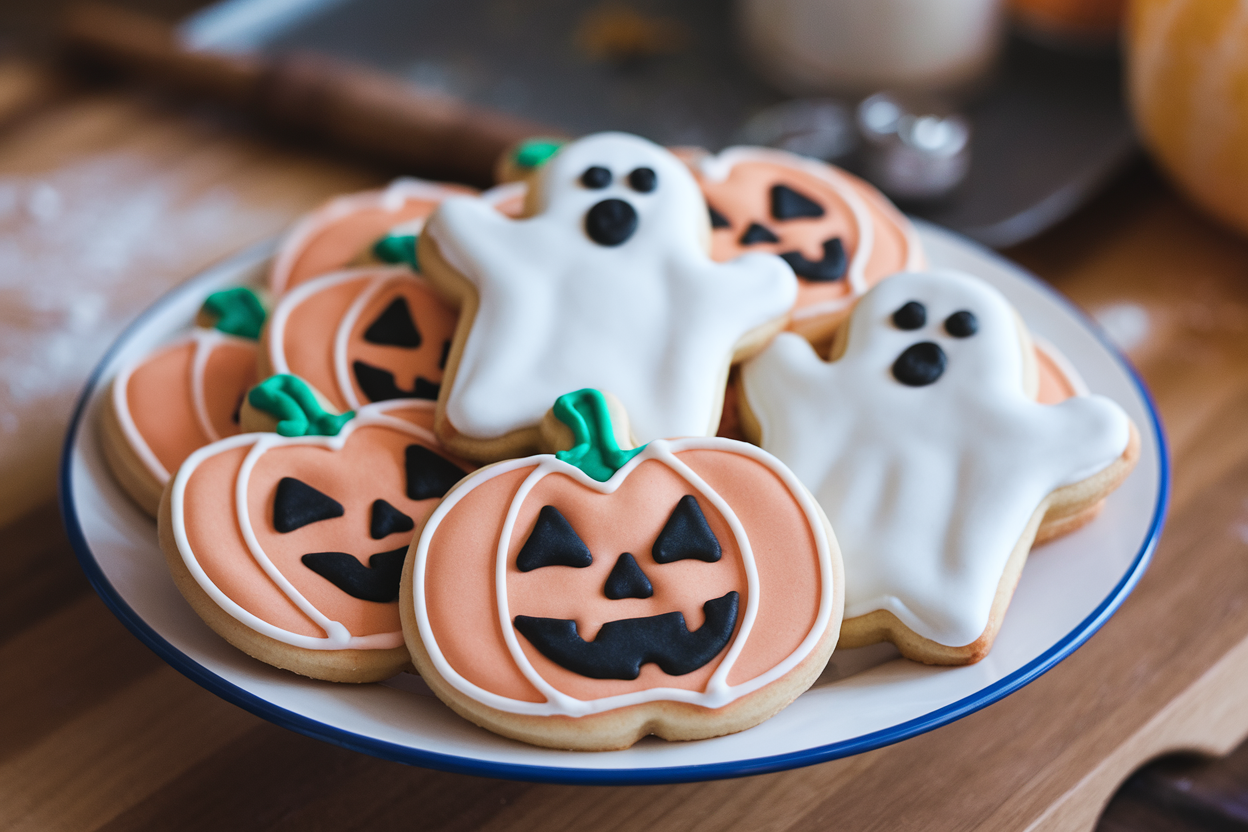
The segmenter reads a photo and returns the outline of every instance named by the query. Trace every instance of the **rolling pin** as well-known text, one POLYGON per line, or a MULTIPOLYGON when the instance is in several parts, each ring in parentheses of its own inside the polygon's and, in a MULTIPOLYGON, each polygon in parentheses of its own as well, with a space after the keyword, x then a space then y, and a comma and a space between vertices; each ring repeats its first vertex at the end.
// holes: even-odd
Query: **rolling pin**
POLYGON ((505 149, 527 136, 562 136, 562 131, 473 105, 411 85, 379 71, 316 54, 298 53, 280 56, 230 55, 186 49, 171 26, 150 17, 96 2, 71 5, 62 21, 62 42, 67 55, 74 64, 91 70, 105 68, 170 91, 242 110, 284 130, 297 131, 402 168, 404 172, 483 185, 492 184, 494 162, 505 149))

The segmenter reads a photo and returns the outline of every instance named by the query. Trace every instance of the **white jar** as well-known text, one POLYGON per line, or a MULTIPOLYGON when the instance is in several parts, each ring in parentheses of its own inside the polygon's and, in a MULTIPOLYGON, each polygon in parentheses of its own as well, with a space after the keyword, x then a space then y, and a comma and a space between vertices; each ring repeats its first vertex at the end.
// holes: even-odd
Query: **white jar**
POLYGON ((864 94, 882 89, 948 91, 970 85, 988 71, 998 54, 1004 31, 1003 0, 737 0, 737 25, 744 47, 761 72, 780 89, 796 96, 831 92, 864 94))

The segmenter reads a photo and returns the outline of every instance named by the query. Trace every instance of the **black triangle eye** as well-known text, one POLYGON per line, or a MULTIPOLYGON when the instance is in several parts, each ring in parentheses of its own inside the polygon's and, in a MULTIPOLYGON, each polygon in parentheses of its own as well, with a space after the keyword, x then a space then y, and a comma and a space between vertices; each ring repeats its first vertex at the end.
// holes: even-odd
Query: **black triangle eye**
POLYGON ((762 243, 772 243, 779 242, 779 238, 775 234, 765 227, 757 223, 752 223, 739 238, 740 245, 750 245, 762 243))
POLYGON ((721 557, 720 545, 701 510, 697 499, 691 494, 681 498, 655 542, 652 552, 655 561, 661 565, 685 559, 695 559, 707 562, 717 562, 721 557))
POLYGON ((522 573, 548 566, 566 566, 581 568, 590 566, 593 560, 590 551, 560 512, 554 506, 548 505, 541 508, 533 530, 517 555, 517 567, 522 573))
POLYGON ((292 477, 285 477, 279 481, 274 499, 273 512, 274 528, 280 533, 289 533, 312 523, 343 516, 345 508, 339 502, 301 481, 292 477))
POLYGON ((626 598, 650 598, 653 594, 653 586, 639 566, 632 554, 626 552, 619 557, 604 586, 604 593, 610 600, 620 600, 626 598))
POLYGON ((406 298, 400 297, 392 301, 365 332, 363 337, 367 342, 380 345, 407 348, 415 348, 421 346, 422 338, 413 319, 406 298))
POLYGON ((713 207, 708 205, 708 212, 712 229, 729 228, 731 224, 727 217, 713 207))
POLYGON ((378 540, 398 532, 406 532, 414 530, 414 522, 411 517, 384 500, 378 499, 372 504, 370 516, 370 535, 372 539, 378 540))
POLYGON ((441 497, 464 476, 465 472, 453 463, 423 446, 414 444, 406 447, 405 452, 406 492, 409 499, 420 500, 441 497))
POLYGON ((776 220, 788 220, 800 218, 816 218, 824 216, 825 212, 823 207, 813 200, 785 185, 777 184, 770 191, 771 214, 776 220))

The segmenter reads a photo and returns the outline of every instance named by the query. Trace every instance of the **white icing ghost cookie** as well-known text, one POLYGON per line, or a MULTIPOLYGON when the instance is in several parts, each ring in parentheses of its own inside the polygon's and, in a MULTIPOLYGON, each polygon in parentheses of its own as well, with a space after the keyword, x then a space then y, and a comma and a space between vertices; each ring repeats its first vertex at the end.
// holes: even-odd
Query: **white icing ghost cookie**
POLYGON ((1023 374, 1031 343, 1015 311, 999 292, 975 278, 952 272, 902 273, 883 281, 861 299, 827 363, 801 337, 785 333, 741 370, 744 427, 748 435, 788 465, 813 492, 831 522, 843 550, 847 588, 842 647, 891 640, 910 658, 941 664, 973 663, 988 653, 1041 521, 1059 525, 1089 519, 1095 505, 1127 475, 1138 457, 1138 434, 1126 414, 1107 397, 1080 395, 1052 405, 1038 404, 1026 390, 1023 374))
POLYGON ((418 258, 428 279, 462 310, 439 398, 437 430, 445 443, 457 453, 482 460, 510 457, 536 448, 537 428, 551 401, 572 390, 593 387, 617 395, 629 412, 637 439, 643 442, 662 437, 713 435, 718 423, 729 364, 758 349, 785 324, 798 290, 792 269, 776 255, 751 253, 721 264, 709 257, 709 221, 705 201, 689 170, 670 152, 646 140, 626 134, 604 132, 565 145, 542 169, 529 196, 529 217, 507 218, 485 199, 464 197, 448 198, 430 218, 419 240, 418 258))

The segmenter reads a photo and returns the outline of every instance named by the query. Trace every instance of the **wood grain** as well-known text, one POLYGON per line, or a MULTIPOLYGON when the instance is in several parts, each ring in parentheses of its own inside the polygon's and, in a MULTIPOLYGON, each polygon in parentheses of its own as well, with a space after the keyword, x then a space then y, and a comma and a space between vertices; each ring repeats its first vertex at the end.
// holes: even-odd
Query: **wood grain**
MULTIPOLYGON (((1248 569, 1248 338, 1248 244, 1212 226, 1145 169, 1134 173, 1069 223, 1009 254, 1094 312, 1127 303, 1145 309, 1152 329, 1134 355, 1161 408, 1172 442, 1175 478, 1170 522, 1149 571, 1120 611, 1083 648, 1042 678, 998 704, 931 733, 868 754, 798 770, 731 781, 633 788, 575 787, 504 782, 410 768, 360 755, 277 728, 219 700, 167 668, 121 626, 89 590, 49 507, 0 532, 0 827, 22 829, 286 829, 687 830, 1089 830, 1120 783, 1142 763, 1176 749, 1225 754, 1248 734, 1248 569)), ((329 193, 375 182, 378 174, 267 143, 239 128, 119 93, 77 93, 6 123, 0 111, 0 171, 52 171, 107 147, 125 146, 146 158, 152 178, 189 164, 199 188, 226 188, 244 204, 270 206, 287 219, 329 193)), ((1155 829, 1199 830, 1198 820, 1119 802, 1101 827, 1110 832, 1147 816, 1155 829)), ((275 230, 270 226, 220 240, 218 257, 275 230)), ((198 254, 184 265, 188 274, 202 264, 198 254)))

